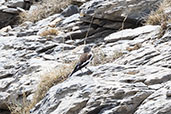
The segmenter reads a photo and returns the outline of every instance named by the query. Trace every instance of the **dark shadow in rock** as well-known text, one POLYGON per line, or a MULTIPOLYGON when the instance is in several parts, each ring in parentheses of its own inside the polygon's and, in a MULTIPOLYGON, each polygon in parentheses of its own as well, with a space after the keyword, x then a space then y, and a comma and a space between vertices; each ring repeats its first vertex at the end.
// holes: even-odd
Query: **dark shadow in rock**
POLYGON ((107 105, 103 105, 99 106, 93 110, 88 112, 87 114, 100 114, 106 110, 108 110, 113 108, 117 105, 111 104, 105 104, 107 105))
POLYGON ((88 69, 84 72, 82 72, 82 71, 75 76, 77 76, 82 77, 80 76, 89 75, 93 73, 94 72, 89 69, 88 71, 88 69))
POLYGON ((12 113, 8 110, 4 110, 0 109, 0 114, 10 114, 12 113))

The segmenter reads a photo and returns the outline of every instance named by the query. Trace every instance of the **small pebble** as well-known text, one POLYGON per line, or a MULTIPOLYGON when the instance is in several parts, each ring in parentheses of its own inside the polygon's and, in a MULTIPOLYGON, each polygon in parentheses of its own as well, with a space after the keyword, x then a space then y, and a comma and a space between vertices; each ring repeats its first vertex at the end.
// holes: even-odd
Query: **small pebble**
POLYGON ((171 97, 171 90, 168 90, 166 93, 167 98, 168 97, 171 97))

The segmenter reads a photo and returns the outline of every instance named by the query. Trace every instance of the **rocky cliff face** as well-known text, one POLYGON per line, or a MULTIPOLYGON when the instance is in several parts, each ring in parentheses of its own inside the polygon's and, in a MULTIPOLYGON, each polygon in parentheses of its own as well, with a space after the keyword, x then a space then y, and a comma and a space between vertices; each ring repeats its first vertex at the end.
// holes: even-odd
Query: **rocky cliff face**
MULTIPOLYGON (((44 74, 57 69, 63 65, 70 66, 72 61, 77 61, 84 43, 91 45, 94 56, 92 63, 88 65, 88 70, 83 68, 82 71, 75 72, 72 76, 49 88, 45 95, 35 106, 30 109, 30 114, 154 114, 171 114, 171 68, 170 64, 171 62, 170 56, 171 47, 171 23, 167 23, 163 32, 163 27, 159 25, 143 25, 142 23, 147 17, 151 11, 156 9, 156 6, 163 0, 127 0, 123 1, 113 0, 76 0, 72 3, 76 5, 70 5, 60 13, 51 16, 35 23, 27 21, 20 25, 14 27, 10 27, 8 18, 12 19, 14 16, 10 12, 11 17, 7 15, 3 8, 8 2, 1 0, 0 4, 2 8, 0 8, 0 15, 4 18, 0 18, 0 47, 0 114, 10 114, 10 104, 17 104, 18 108, 23 108, 20 104, 24 105, 23 100, 25 98, 24 102, 33 100, 34 93, 36 92, 40 81, 44 74), (3 11, 3 16, 1 14, 3 11)), ((16 9, 21 6, 22 9, 24 4, 15 3, 16 9)), ((62 69, 60 74, 64 74, 66 69, 62 69)), ((170 14, 171 11, 168 7, 167 14, 170 14)))
POLYGON ((0 28, 4 27, 8 25, 12 25, 16 24, 15 21, 16 23, 18 18, 16 17, 20 14, 19 13, 25 10, 28 10, 32 4, 33 0, 0 0, 0 17, 1 15, 0 22, 0 28))

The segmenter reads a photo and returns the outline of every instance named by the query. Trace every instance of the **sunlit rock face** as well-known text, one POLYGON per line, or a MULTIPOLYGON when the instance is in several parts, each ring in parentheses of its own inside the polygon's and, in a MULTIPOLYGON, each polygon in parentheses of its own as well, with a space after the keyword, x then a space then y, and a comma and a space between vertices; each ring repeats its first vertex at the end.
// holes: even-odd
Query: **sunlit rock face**
MULTIPOLYGON (((78 61, 85 43, 92 47, 92 51, 94 58, 88 66, 79 71, 75 72, 72 76, 49 88, 45 95, 30 111, 31 114, 114 114, 155 114, 161 113, 166 114, 170 114, 170 101, 171 93, 170 89, 171 75, 171 57, 170 53, 171 49, 171 24, 167 23, 164 30, 160 25, 142 25, 139 20, 145 19, 150 12, 161 1, 157 0, 150 1, 144 0, 104 0, 77 0, 77 4, 71 5, 61 11, 61 13, 55 14, 39 21, 35 22, 27 21, 19 25, 13 26, 9 22, 14 22, 13 19, 23 7, 23 1, 21 0, 7 2, 0 0, 0 28, 0 114, 10 114, 10 110, 8 106, 12 101, 23 106, 23 96, 28 101, 32 101, 34 94, 37 90, 39 83, 45 74, 58 69, 63 65, 70 66, 72 62, 78 61)), ((60 73, 66 72, 64 68, 60 73)), ((169 9, 165 11, 168 13, 169 9)))

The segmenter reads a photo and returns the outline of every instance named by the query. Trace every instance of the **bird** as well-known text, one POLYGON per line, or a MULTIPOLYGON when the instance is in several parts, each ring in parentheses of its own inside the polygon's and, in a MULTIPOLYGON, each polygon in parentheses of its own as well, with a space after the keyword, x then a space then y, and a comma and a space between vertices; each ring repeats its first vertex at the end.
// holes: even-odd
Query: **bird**
POLYGON ((80 57, 78 62, 73 70, 69 75, 68 77, 70 77, 76 72, 79 70, 81 70, 84 66, 86 69, 86 65, 93 59, 93 54, 91 52, 91 48, 89 46, 85 46, 83 50, 83 52, 80 57))

